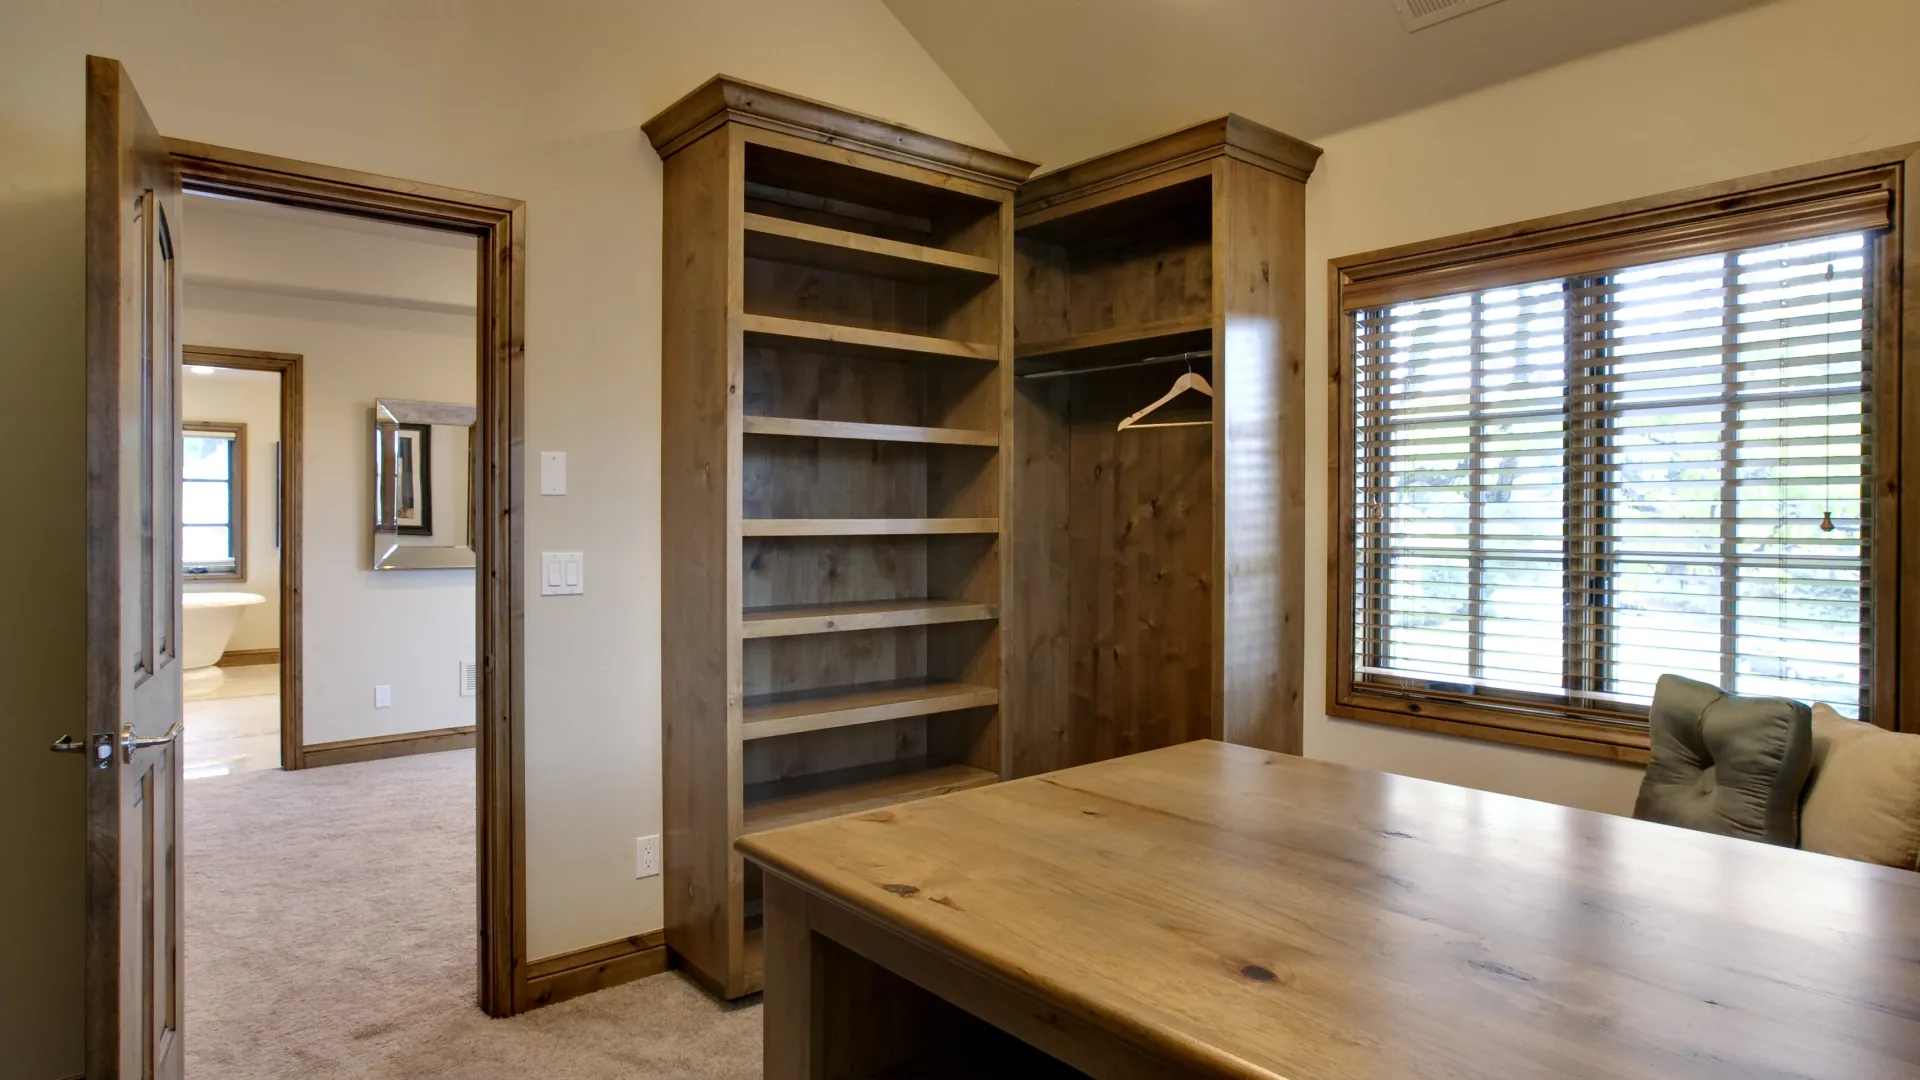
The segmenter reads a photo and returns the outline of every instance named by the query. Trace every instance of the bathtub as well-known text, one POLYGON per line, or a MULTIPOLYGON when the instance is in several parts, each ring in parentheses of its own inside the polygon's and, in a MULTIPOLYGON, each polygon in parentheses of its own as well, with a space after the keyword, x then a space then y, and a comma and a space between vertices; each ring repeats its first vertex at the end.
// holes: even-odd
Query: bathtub
POLYGON ((264 596, 246 592, 188 592, 183 595, 182 659, 185 669, 192 670, 213 667, 224 653, 245 608, 266 602, 264 596))

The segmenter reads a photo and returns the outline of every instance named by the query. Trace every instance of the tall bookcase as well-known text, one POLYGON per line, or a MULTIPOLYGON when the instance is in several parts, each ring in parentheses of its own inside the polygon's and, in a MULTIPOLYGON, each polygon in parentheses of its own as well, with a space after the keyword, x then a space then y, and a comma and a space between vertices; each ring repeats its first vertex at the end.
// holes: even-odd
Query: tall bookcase
POLYGON ((1001 631, 1013 376, 1013 200, 1032 164, 722 76, 702 86, 644 125, 664 163, 662 451, 664 881, 668 943, 695 974, 728 998, 760 988, 759 880, 731 845, 742 834, 994 782, 1011 766, 999 704, 1006 677, 1001 631))

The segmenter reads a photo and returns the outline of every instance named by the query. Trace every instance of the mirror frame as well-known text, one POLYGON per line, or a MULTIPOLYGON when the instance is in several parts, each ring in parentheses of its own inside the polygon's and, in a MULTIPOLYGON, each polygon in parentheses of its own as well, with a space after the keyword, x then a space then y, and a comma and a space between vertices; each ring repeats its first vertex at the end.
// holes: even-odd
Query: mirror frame
POLYGON ((398 484, 398 434, 403 425, 428 425, 476 427, 479 413, 474 405, 402 399, 380 398, 374 402, 375 446, 374 462, 375 482, 372 516, 371 566, 375 571, 473 569, 478 563, 472 542, 475 480, 472 469, 473 431, 469 434, 467 545, 416 545, 399 543, 398 525, 381 517, 383 508, 394 507, 398 484))

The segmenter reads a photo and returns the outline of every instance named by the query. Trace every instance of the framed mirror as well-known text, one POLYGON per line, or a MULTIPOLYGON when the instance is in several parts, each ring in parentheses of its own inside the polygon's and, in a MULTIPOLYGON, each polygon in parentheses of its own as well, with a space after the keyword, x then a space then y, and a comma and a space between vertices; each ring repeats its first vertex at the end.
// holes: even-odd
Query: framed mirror
POLYGON ((466 569, 475 567, 474 436, 478 410, 472 405, 399 399, 378 399, 374 406, 372 566, 376 570, 466 569))

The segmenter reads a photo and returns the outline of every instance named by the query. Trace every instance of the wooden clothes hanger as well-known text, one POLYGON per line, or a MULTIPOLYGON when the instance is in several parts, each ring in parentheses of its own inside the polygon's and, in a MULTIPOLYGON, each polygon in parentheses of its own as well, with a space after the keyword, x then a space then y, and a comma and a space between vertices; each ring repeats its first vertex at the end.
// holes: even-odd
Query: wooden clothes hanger
POLYGON ((1161 428, 1211 425, 1211 420, 1169 421, 1146 423, 1140 421, 1189 390, 1211 397, 1215 394, 1209 382, 1202 376, 1190 370, 1180 376, 1162 397, 1119 422, 1117 430, 1124 431, 1133 428, 1161 428))

